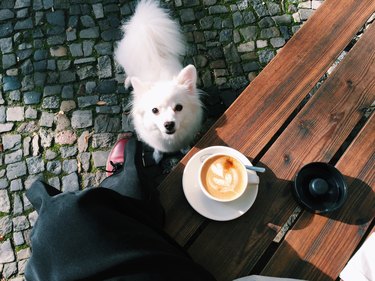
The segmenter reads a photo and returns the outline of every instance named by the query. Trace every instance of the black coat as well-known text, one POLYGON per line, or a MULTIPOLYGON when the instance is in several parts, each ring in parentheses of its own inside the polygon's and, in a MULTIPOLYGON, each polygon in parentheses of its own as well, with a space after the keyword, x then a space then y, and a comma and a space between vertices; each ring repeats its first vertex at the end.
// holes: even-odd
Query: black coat
POLYGON ((214 279, 208 272, 194 262, 187 255, 171 238, 166 235, 152 218, 148 207, 144 202, 125 197, 112 190, 104 188, 91 188, 83 191, 63 193, 41 182, 35 182, 27 193, 28 198, 37 210, 39 215, 31 235, 32 254, 25 271, 26 280, 30 281, 107 280, 148 280, 156 281, 161 280, 202 280, 209 281, 214 279))

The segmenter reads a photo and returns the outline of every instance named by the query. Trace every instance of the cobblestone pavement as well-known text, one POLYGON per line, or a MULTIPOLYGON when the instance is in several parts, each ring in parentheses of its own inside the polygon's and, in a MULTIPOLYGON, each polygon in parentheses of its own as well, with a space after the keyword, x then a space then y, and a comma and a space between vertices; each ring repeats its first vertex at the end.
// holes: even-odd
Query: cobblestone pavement
MULTIPOLYGON (((29 235, 38 216, 23 193, 35 179, 43 179, 51 185, 65 192, 98 185, 105 176, 101 169, 105 164, 109 150, 120 134, 133 129, 128 118, 129 91, 123 88, 124 75, 113 59, 114 44, 122 37, 119 28, 121 21, 131 16, 136 1, 115 0, 0 0, 0 7, 0 158, 0 271, 2 280, 24 280, 23 273, 30 254, 29 235)), ((270 0, 170 0, 162 2, 180 22, 188 42, 188 52, 184 64, 193 63, 199 71, 199 87, 207 92, 204 101, 207 109, 205 127, 209 126, 231 103, 250 81, 254 78, 321 3, 322 1, 270 0)))

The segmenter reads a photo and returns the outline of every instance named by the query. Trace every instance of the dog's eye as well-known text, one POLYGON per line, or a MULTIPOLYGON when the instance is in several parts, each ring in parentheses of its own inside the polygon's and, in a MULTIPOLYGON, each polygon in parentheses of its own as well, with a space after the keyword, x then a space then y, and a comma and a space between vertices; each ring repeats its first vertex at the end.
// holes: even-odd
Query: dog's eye
POLYGON ((184 107, 180 104, 178 104, 176 105, 174 110, 177 111, 181 111, 183 108, 184 107))
POLYGON ((160 111, 156 108, 153 108, 152 111, 154 114, 158 114, 159 112, 160 111))

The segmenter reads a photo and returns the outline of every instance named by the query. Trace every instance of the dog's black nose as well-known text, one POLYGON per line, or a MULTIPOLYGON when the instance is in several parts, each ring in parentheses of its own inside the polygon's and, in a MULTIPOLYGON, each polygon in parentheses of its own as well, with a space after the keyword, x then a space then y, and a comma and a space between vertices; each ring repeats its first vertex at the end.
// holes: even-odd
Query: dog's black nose
POLYGON ((166 122, 165 121, 164 126, 168 131, 172 131, 175 127, 175 122, 171 121, 172 122, 166 122))

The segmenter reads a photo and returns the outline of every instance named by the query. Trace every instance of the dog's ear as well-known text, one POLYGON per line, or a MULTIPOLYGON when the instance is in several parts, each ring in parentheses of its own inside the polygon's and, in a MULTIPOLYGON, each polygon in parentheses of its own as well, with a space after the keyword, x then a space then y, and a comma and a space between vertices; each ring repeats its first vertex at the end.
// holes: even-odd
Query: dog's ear
POLYGON ((195 93, 197 76, 196 72, 196 68, 192 65, 188 65, 188 66, 181 70, 176 79, 178 84, 186 86, 190 93, 195 93))
POLYGON ((134 90, 134 92, 138 93, 142 93, 146 91, 147 87, 146 86, 139 78, 135 77, 131 77, 131 84, 134 90))

